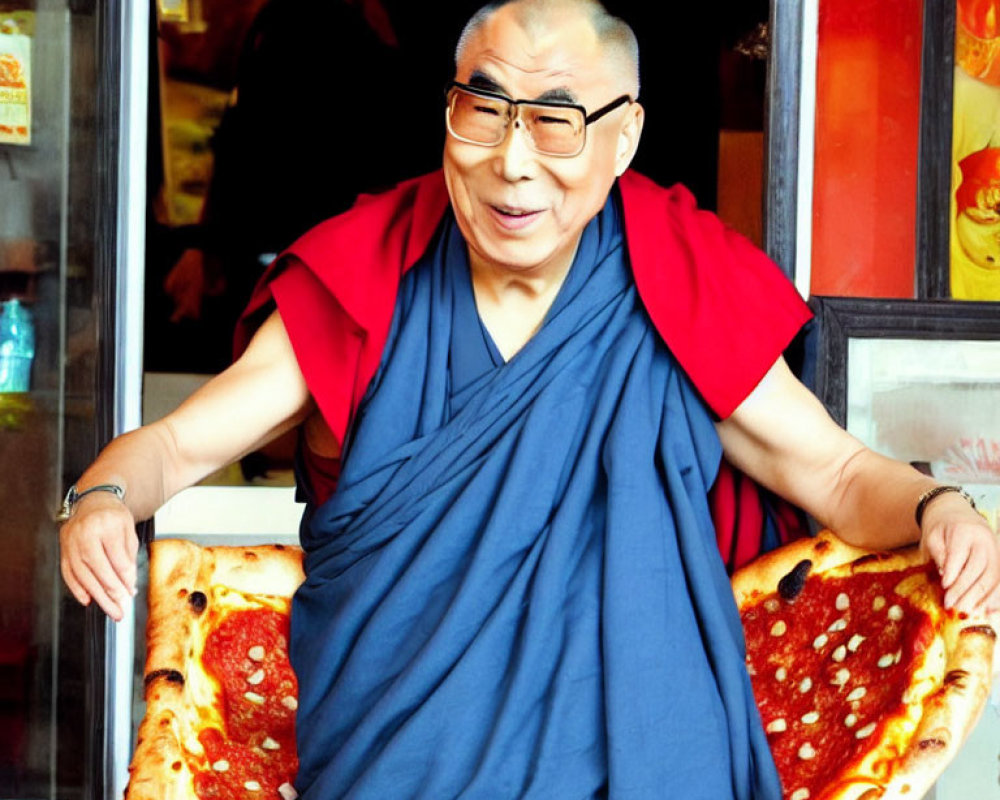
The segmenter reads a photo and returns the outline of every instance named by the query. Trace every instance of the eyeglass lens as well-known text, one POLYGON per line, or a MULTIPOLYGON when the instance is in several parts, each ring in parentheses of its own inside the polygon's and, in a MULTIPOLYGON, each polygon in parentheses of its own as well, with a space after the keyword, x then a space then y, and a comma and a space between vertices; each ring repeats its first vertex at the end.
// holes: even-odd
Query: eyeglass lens
MULTIPOLYGON (((454 134, 462 139, 486 145, 497 145, 504 139, 511 117, 512 104, 500 98, 485 97, 454 88, 451 93, 449 121, 454 134)), ((576 154, 581 149, 585 130, 584 115, 576 108, 565 108, 525 103, 518 105, 520 118, 526 127, 534 147, 538 152, 556 155, 576 154)))

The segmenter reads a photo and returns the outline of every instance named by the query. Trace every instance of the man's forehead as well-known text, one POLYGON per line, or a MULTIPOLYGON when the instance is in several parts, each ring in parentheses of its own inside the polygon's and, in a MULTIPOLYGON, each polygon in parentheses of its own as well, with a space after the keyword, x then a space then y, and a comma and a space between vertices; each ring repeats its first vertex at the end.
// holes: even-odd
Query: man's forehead
POLYGON ((499 9, 481 26, 465 47, 458 65, 457 79, 467 81, 474 75, 486 76, 503 89, 511 89, 504 82, 528 82, 546 92, 563 89, 567 92, 609 79, 609 66, 596 32, 586 16, 578 12, 558 10, 533 20, 531 25, 522 24, 511 4, 499 9))

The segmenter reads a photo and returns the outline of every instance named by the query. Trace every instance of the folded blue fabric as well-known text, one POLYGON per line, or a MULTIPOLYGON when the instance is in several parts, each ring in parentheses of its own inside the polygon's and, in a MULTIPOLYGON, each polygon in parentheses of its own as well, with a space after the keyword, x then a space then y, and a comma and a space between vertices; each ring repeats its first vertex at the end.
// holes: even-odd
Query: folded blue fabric
POLYGON ((638 298, 627 264, 617 206, 613 198, 584 231, 573 267, 541 329, 516 356, 504 364, 474 311, 465 242, 449 217, 429 254, 404 277, 383 362, 350 433, 337 494, 303 518, 307 577, 293 603, 291 657, 300 682, 298 791, 308 800, 339 798, 546 798, 726 798, 780 800, 781 791, 745 672, 742 630, 715 542, 706 496, 721 457, 712 417, 655 332, 638 298))

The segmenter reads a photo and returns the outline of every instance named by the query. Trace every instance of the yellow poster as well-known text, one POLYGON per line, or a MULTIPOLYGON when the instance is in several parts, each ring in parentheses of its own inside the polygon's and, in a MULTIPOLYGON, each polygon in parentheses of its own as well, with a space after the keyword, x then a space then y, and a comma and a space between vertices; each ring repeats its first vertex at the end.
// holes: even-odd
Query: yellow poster
POLYGON ((957 0, 953 123, 950 252, 951 297, 964 300, 1000 300, 1000 0, 957 0))
POLYGON ((34 16, 32 12, 0 13, 0 143, 11 144, 29 144, 31 140, 31 75, 30 58, 34 16))

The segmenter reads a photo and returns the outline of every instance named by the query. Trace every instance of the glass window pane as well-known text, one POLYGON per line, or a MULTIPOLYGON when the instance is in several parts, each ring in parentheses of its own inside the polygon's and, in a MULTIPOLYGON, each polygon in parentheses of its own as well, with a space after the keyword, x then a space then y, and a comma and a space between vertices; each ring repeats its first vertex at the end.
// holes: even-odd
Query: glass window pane
POLYGON ((0 393, 0 556, 0 796, 6 798, 85 797, 88 738, 97 727, 85 710, 87 612, 67 595, 58 574, 58 537, 52 514, 66 486, 95 454, 96 440, 97 285, 96 217, 99 207, 97 92, 98 70, 98 24, 96 3, 48 0, 0 2, 0 70, 17 75, 24 91, 0 94, 0 301, 16 299, 33 326, 34 344, 29 383, 23 391, 0 393))

